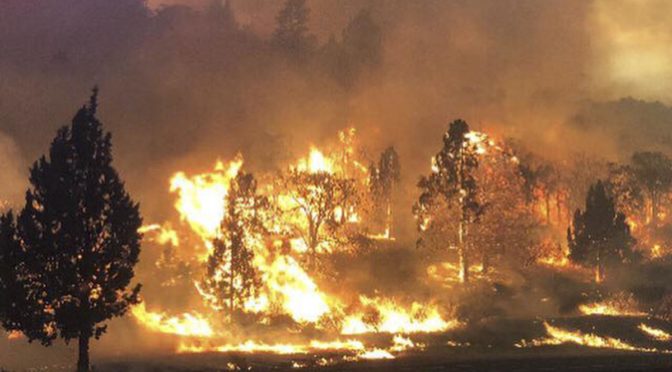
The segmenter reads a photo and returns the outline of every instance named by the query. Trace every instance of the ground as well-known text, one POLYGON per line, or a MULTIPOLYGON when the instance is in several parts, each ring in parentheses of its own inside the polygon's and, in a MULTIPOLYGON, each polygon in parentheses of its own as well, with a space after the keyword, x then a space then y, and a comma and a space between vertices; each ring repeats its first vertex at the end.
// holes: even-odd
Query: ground
POLYGON ((325 367, 308 367, 301 369, 292 369, 292 362, 302 358, 279 358, 275 356, 264 356, 207 354, 174 356, 149 360, 130 360, 122 362, 101 362, 95 371, 218 371, 227 370, 227 363, 234 363, 236 367, 245 370, 249 367, 254 371, 311 370, 331 371, 499 371, 672 371, 672 355, 637 354, 633 353, 595 352, 574 348, 563 348, 562 353, 555 348, 544 350, 524 350, 506 354, 496 352, 482 353, 467 352, 462 355, 451 353, 444 355, 406 355, 390 361, 384 360, 357 362, 344 362, 325 367))

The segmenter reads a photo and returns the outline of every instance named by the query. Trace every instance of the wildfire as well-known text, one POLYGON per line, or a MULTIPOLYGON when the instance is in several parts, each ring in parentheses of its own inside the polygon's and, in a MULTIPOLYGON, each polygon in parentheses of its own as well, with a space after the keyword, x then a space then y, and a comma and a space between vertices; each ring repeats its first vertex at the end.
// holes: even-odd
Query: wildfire
POLYGON ((321 151, 314 147, 311 147, 310 153, 308 157, 300 159, 296 168, 299 172, 319 173, 320 172, 333 173, 335 168, 334 163, 331 159, 327 158, 321 151))
MULTIPOLYGON (((246 298, 240 300, 242 311, 259 315, 261 319, 269 319, 269 315, 283 314, 289 316, 299 328, 308 325, 323 330, 323 319, 329 323, 336 318, 335 328, 343 335, 349 336, 367 333, 386 333, 395 335, 389 348, 368 348, 359 340, 310 341, 305 343, 278 342, 268 343, 251 340, 234 342, 227 338, 229 334, 222 334, 208 321, 214 319, 192 311, 176 316, 171 316, 159 311, 150 313, 143 303, 134 307, 131 312, 138 322, 151 331, 190 337, 178 343, 177 351, 181 353, 222 352, 265 352, 277 354, 302 354, 318 351, 344 351, 350 353, 346 360, 371 359, 392 359, 394 353, 416 348, 424 348, 424 344, 417 344, 402 335, 414 333, 440 332, 461 326, 458 321, 444 318, 437 305, 413 301, 403 305, 390 298, 360 296, 356 304, 347 304, 340 298, 323 291, 304 265, 303 256, 309 254, 308 242, 296 227, 305 228, 308 222, 300 213, 310 213, 296 196, 274 191, 275 183, 262 188, 280 213, 268 222, 271 236, 248 237, 246 241, 253 252, 252 264, 260 280, 261 288, 246 298)), ((226 199, 232 182, 242 168, 243 158, 239 156, 229 163, 218 161, 213 171, 194 175, 183 172, 176 172, 170 182, 170 191, 178 196, 175 205, 181 220, 201 241, 206 254, 197 258, 203 262, 213 249, 213 239, 218 236, 226 208, 226 199)), ((355 152, 352 146, 354 129, 340 135, 343 149, 330 156, 313 146, 309 154, 298 161, 289 171, 312 174, 325 173, 340 180, 354 181, 358 186, 366 186, 368 169, 354 159, 355 152), (357 175, 356 179, 347 178, 348 174, 357 175)), ((141 231, 157 242, 179 247, 181 237, 168 223, 143 226, 141 231)), ((350 224, 362 223, 359 212, 353 205, 337 205, 332 213, 334 220, 350 224)), ((196 291, 213 312, 223 310, 211 293, 194 280, 196 291)), ((318 253, 331 252, 335 243, 323 241, 315 249, 318 253)), ((372 239, 391 239, 389 225, 383 234, 371 234, 372 239)), ((227 266, 223 265, 213 273, 215 277, 224 277, 227 266)))
MULTIPOLYGON (((290 343, 266 344, 253 341, 249 341, 239 344, 209 345, 205 344, 196 344, 180 343, 177 353, 228 352, 257 353, 259 352, 284 355, 307 354, 322 351, 356 353, 348 357, 344 357, 344 360, 355 361, 361 359, 395 359, 390 351, 379 348, 367 349, 363 343, 357 340, 335 341, 322 341, 314 340, 304 344, 298 343, 294 344, 290 343)), ((390 349, 401 351, 395 338, 395 345, 390 349)), ((323 362, 318 361, 318 364, 322 365, 332 364, 323 362)), ((407 350, 408 346, 402 350, 407 350)))
POLYGON ((360 313, 347 317, 341 331, 342 334, 357 334, 381 332, 390 333, 420 333, 439 332, 458 327, 460 323, 455 320, 445 321, 439 313, 437 306, 425 305, 415 302, 408 308, 404 308, 393 301, 388 299, 374 298, 369 298, 365 296, 360 296, 360 302, 366 307, 375 311, 378 315, 379 320, 378 324, 370 324, 364 321, 365 315, 360 313))
POLYGON ((224 217, 225 197, 228 192, 229 183, 237 174, 243 164, 243 157, 239 156, 227 165, 220 161, 216 163, 214 172, 202 174, 188 178, 184 172, 177 172, 170 181, 170 192, 176 192, 179 196, 175 206, 179 212, 182 220, 188 222, 193 230, 202 237, 209 239, 214 238, 220 223, 224 217))
POLYGON ((23 333, 19 331, 12 331, 7 334, 7 339, 10 341, 12 341, 20 339, 23 337, 23 333))
POLYGON ((202 315, 195 313, 196 314, 185 313, 180 316, 169 316, 163 313, 147 311, 144 302, 134 306, 131 310, 132 314, 141 325, 153 331, 182 336, 213 337, 214 333, 208 321, 202 315))
POLYGON ((529 346, 558 345, 568 343, 573 343, 579 345, 595 348, 603 348, 632 351, 645 352, 656 352, 669 353, 665 350, 660 350, 653 348, 649 348, 637 347, 616 338, 599 336, 591 333, 584 333, 578 330, 574 331, 556 327, 544 322, 544 326, 549 337, 534 340, 528 344, 525 342, 515 345, 521 347, 529 346))
POLYGON ((153 234, 151 240, 156 242, 162 245, 169 244, 174 247, 178 247, 180 242, 179 237, 177 231, 173 230, 169 224, 163 226, 158 224, 154 224, 150 225, 146 225, 142 227, 137 231, 144 234, 151 233, 153 234))
POLYGON ((587 315, 595 315, 618 316, 634 316, 632 317, 643 316, 647 314, 636 310, 630 309, 608 302, 603 302, 601 303, 595 303, 580 305, 579 310, 582 314, 587 315))
POLYGON ((366 359, 393 359, 395 358, 389 351, 381 349, 375 349, 368 351, 364 352, 359 355, 359 358, 366 359))
POLYGON ((647 325, 641 322, 637 328, 652 338, 663 342, 667 342, 672 340, 672 335, 660 329, 654 328, 647 325))

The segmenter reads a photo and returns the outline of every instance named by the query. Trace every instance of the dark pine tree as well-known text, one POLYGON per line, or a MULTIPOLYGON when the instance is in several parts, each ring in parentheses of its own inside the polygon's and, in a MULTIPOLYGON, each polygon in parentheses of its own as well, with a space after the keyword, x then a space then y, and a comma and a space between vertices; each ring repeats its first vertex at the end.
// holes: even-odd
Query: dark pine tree
POLYGON ((51 145, 48 157, 44 156, 34 163, 30 171, 31 186, 27 192, 25 205, 16 222, 10 213, 2 217, 0 233, 0 256, 10 275, 1 275, 2 286, 7 286, 3 324, 6 329, 21 331, 30 341, 38 340, 46 346, 59 337, 67 341, 79 339, 78 371, 89 371, 89 342, 92 337, 97 339, 107 330, 104 322, 114 317, 124 315, 130 305, 138 303, 139 285, 129 288, 140 251, 141 234, 137 232, 142 223, 138 204, 131 199, 112 164, 111 135, 105 132, 96 116, 98 89, 94 89, 90 103, 78 111, 70 125, 59 129, 51 145))
POLYGON ((574 215, 573 226, 568 228, 568 242, 570 253, 569 257, 572 261, 595 269, 595 279, 598 283, 603 280, 605 266, 632 261, 636 257, 632 249, 636 240, 632 237, 624 214, 617 211, 613 199, 607 195, 603 182, 599 181, 590 187, 587 197, 585 211, 577 210, 574 215))
POLYGON ((226 199, 225 215, 220 226, 219 236, 213 242, 214 249, 208 258, 206 266, 206 275, 202 283, 203 289, 208 293, 212 303, 218 308, 227 310, 231 318, 236 312, 241 310, 245 301, 256 294, 261 284, 260 278, 254 267, 254 244, 262 244, 260 235, 264 232, 264 216, 269 207, 269 202, 266 198, 257 194, 257 182, 251 174, 241 172, 232 180, 226 199))

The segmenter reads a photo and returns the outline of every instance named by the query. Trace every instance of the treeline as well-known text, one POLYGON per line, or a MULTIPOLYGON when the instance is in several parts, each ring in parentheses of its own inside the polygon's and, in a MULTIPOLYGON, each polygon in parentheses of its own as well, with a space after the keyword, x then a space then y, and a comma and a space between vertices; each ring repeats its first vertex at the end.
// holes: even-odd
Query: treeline
POLYGON ((0 43, 6 51, 0 58, 0 62, 32 72, 37 69, 50 73, 99 74, 101 65, 108 69, 132 70, 136 64, 161 66, 167 63, 225 71, 230 68, 241 68, 238 58, 251 63, 256 60, 268 65, 270 59, 279 54, 297 63, 310 64, 346 87, 354 84, 361 75, 379 64, 382 59, 382 32, 368 9, 363 9, 353 17, 339 35, 333 35, 321 45, 309 29, 310 15, 309 4, 304 0, 287 0, 277 15, 275 30, 269 40, 263 39, 238 22, 230 2, 225 0, 213 0, 201 11, 185 5, 164 5, 156 10, 150 10, 144 0, 110 0, 22 1, 11 0, 0 3, 0 43), (37 47, 41 53, 34 53, 37 47))

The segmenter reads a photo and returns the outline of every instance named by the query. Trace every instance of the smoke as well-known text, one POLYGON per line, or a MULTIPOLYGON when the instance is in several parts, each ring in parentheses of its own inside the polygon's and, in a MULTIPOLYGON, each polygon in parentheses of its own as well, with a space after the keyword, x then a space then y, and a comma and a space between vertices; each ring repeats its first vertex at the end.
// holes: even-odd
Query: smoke
MULTIPOLYGON (((663 1, 634 9, 633 1, 533 0, 412 1, 396 0, 311 0, 310 28, 319 45, 312 60, 296 62, 279 54, 268 45, 282 0, 231 0, 237 25, 224 24, 212 12, 210 0, 74 0, 9 0, 0 2, 0 141, 0 200, 19 201, 27 182, 27 164, 45 152, 58 127, 67 125, 94 85, 101 87, 99 117, 113 136, 115 163, 134 198, 140 201, 146 222, 163 221, 174 215, 173 205, 167 203, 169 178, 177 169, 197 173, 211 169, 217 159, 229 160, 242 151, 250 171, 271 171, 306 153, 310 145, 324 142, 346 126, 356 126, 371 161, 388 145, 396 146, 402 161, 404 195, 398 202, 404 244, 415 239, 409 207, 417 196, 416 177, 429 171, 429 159, 439 148, 448 123, 455 118, 464 118, 476 129, 519 140, 532 151, 557 160, 582 151, 614 159, 626 159, 633 150, 651 146, 668 152, 670 148, 666 126, 672 118, 668 85, 670 79, 669 24, 660 10, 670 5, 663 1), (352 72, 329 56, 329 39, 342 44, 344 28, 361 10, 368 10, 381 33, 380 61, 369 65, 356 58, 347 63, 365 66, 352 72), (645 66, 632 61, 644 54, 645 66), (630 94, 634 99, 619 100, 630 94)), ((142 267, 152 267, 159 253, 148 249, 143 254, 142 267)), ((379 276, 395 277, 396 272, 379 276)))
POLYGON ((21 155, 18 147, 14 141, 4 133, 0 132, 0 173, 2 176, 2 181, 0 184, 0 211, 5 207, 10 207, 14 205, 19 205, 27 182, 27 165, 21 155))

